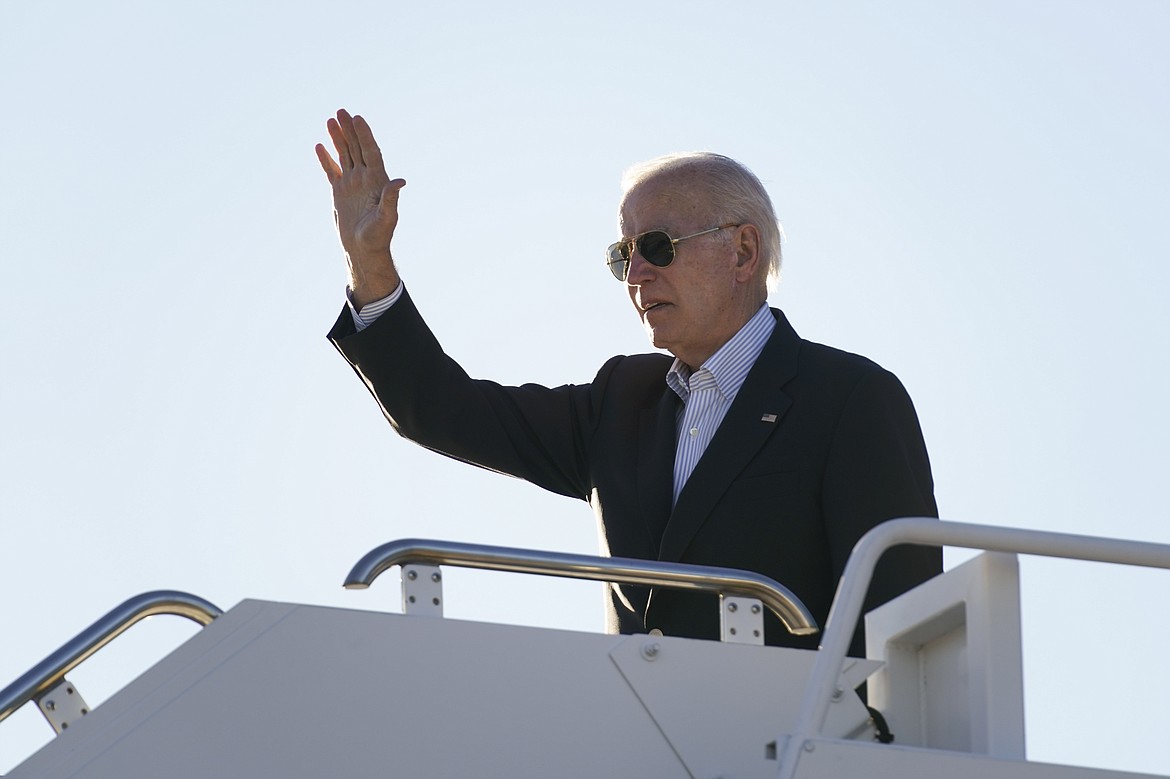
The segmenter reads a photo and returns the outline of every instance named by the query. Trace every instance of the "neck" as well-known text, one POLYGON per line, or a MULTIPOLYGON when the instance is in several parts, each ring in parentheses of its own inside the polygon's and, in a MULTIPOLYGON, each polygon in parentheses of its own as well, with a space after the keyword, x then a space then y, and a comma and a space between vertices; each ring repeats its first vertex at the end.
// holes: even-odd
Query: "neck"
POLYGON ((683 352, 672 352, 676 357, 693 372, 697 370, 713 355, 739 333, 748 322, 754 317, 761 307, 766 304, 766 299, 757 303, 745 314, 736 318, 728 328, 720 333, 712 333, 720 337, 711 339, 706 349, 683 352))

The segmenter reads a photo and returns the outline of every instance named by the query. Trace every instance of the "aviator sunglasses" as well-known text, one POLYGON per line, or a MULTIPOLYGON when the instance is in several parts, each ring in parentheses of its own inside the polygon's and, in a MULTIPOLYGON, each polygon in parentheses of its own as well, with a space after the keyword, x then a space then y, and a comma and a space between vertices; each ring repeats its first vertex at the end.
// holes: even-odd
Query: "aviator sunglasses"
POLYGON ((621 240, 611 245, 607 251, 607 262, 611 271, 616 279, 623 282, 627 279, 632 256, 636 250, 648 263, 661 268, 669 266, 675 258, 675 244, 687 239, 716 232, 728 228, 737 227, 741 224, 726 224, 673 239, 663 230, 655 230, 621 240))

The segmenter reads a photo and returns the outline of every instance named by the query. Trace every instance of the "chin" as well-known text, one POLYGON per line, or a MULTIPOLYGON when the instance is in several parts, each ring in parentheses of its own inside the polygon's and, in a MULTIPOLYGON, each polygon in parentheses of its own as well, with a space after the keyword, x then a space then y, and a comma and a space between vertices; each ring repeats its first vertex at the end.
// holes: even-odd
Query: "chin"
POLYGON ((658 332, 650 325, 644 322, 644 327, 648 340, 653 348, 662 349, 666 348, 663 344, 663 340, 658 332))
POLYGON ((652 334, 649 339, 651 346, 655 349, 667 352, 673 354, 670 344, 665 339, 659 338, 655 338, 652 334))

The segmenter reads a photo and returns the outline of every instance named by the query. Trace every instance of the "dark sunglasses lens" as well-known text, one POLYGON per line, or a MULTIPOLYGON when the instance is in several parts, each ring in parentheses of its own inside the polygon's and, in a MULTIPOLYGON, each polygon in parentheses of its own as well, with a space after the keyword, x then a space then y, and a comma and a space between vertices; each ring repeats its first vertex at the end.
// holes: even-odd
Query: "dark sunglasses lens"
POLYGON ((610 269, 614 276, 620 281, 625 281, 628 274, 630 250, 628 242, 618 242, 610 246, 607 255, 607 261, 610 269))
POLYGON ((665 232, 655 231, 644 234, 637 239, 638 250, 647 261, 658 267, 666 267, 671 263, 674 257, 674 247, 669 236, 665 232))

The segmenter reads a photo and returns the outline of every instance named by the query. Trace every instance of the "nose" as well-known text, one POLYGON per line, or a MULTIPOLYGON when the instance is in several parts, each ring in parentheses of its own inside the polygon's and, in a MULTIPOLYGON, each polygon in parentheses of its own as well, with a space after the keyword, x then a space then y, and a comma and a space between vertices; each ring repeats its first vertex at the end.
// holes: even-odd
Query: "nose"
POLYGON ((636 248, 631 256, 626 281, 626 285, 635 286, 645 283, 654 278, 654 272, 658 269, 646 260, 636 248))

